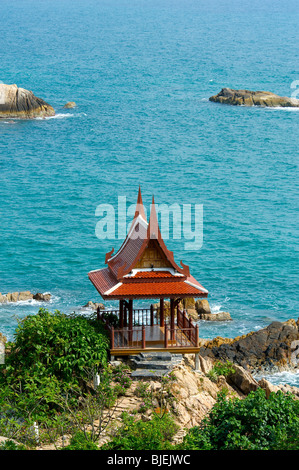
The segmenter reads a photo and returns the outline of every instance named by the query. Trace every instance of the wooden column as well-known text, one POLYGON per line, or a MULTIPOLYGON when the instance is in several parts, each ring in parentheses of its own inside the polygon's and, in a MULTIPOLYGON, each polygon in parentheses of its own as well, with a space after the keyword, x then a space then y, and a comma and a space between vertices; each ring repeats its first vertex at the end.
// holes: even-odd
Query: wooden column
POLYGON ((154 324, 154 308, 152 303, 150 306, 150 326, 153 326, 154 324))
POLYGON ((160 301, 160 326, 163 327, 164 327, 164 298, 161 298, 160 301))
POLYGON ((129 322, 128 326, 129 330, 129 342, 133 341, 132 340, 133 321, 133 301, 131 298, 129 301, 129 322))
POLYGON ((172 341, 174 338, 175 319, 175 314, 174 299, 170 299, 170 320, 171 335, 170 337, 172 341))
POLYGON ((127 307, 125 303, 124 306, 124 314, 123 312, 124 317, 124 321, 123 326, 126 327, 128 326, 127 315, 127 307))
POLYGON ((119 302, 119 320, 120 328, 122 329, 124 326, 124 306, 122 298, 119 302))

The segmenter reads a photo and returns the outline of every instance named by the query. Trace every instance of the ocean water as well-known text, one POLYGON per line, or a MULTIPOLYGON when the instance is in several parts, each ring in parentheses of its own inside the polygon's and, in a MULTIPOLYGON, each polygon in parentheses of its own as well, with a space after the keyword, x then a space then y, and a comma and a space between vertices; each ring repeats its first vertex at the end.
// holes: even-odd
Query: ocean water
MULTIPOLYGON (((77 311, 89 300, 102 301, 86 276, 89 271, 104 266, 105 253, 120 246, 122 240, 99 240, 96 236, 96 207, 103 202, 117 207, 118 196, 126 196, 128 205, 135 203, 140 183, 145 204, 148 209, 153 193, 158 204, 203 204, 203 245, 199 251, 184 250, 184 240, 167 239, 167 247, 174 251, 175 259, 189 265, 191 272, 209 291, 209 298, 213 311, 229 311, 234 321, 216 323, 200 322, 200 337, 211 338, 218 335, 233 337, 264 327, 275 320, 298 319, 298 132, 299 109, 268 109, 225 106, 209 102, 208 98, 225 87, 267 90, 287 97, 299 90, 298 43, 298 5, 297 1, 155 0, 87 0, 1 0, 0 81, 31 90, 55 108, 56 116, 50 119, 26 121, 0 120, 0 175, 1 223, 0 292, 5 293, 15 291, 50 292, 53 298, 48 307, 66 312, 77 311), (68 101, 76 101, 77 109, 65 110, 62 106, 68 101)), ((19 318, 36 313, 42 304, 34 301, 0 306, 0 331, 12 339, 19 318)), ((288 375, 288 383, 296 383, 297 377, 288 375)))

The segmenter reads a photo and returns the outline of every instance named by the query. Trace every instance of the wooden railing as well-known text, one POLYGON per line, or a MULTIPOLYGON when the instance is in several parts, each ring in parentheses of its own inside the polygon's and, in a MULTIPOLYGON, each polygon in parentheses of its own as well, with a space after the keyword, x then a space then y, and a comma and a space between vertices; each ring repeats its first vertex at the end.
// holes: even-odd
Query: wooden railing
MULTIPOLYGON (((133 309, 133 329, 129 329, 126 323, 125 328, 114 327, 107 318, 110 314, 119 315, 119 310, 100 311, 98 308, 97 315, 98 319, 102 321, 110 337, 111 345, 111 349, 128 349, 137 348, 146 349, 146 327, 150 327, 158 324, 156 312, 154 310, 152 305, 150 309, 133 309), (104 313, 109 315, 103 315, 104 313)), ((169 323, 164 325, 164 349, 175 347, 199 347, 199 327, 193 323, 192 319, 188 317, 187 312, 177 309, 177 324, 172 327, 169 323)))
POLYGON ((116 349, 139 348, 146 349, 145 330, 145 325, 140 328, 135 328, 131 330, 127 329, 117 329, 111 328, 111 349, 116 349))
MULTIPOLYGON (((145 308, 133 309, 133 326, 152 326, 158 324, 157 311, 152 304, 150 308, 145 308)), ((97 312, 97 318, 102 320, 110 314, 115 315, 119 318, 120 311, 115 309, 107 310, 101 310, 98 307, 97 312)), ((127 318, 129 313, 124 308, 124 326, 128 326, 128 322, 127 318)), ((107 320, 104 321, 107 322, 107 320)))
POLYGON ((179 330, 184 333, 184 334, 192 344, 193 345, 197 347, 199 346, 199 329, 198 324, 194 325, 193 321, 191 317, 188 318, 187 312, 185 310, 183 311, 179 309, 177 309, 177 325, 179 330))

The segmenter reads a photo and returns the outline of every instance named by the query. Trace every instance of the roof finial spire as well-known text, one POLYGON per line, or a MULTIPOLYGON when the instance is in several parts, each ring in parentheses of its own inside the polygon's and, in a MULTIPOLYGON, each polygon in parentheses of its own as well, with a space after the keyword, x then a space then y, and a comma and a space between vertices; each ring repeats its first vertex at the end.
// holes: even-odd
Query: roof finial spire
POLYGON ((134 218, 138 217, 139 214, 145 221, 147 220, 146 217, 144 208, 141 193, 141 188, 139 184, 139 188, 137 201, 135 213, 135 217, 134 218))
POLYGON ((150 215, 149 226, 148 228, 150 232, 150 238, 154 238, 159 239, 160 232, 159 227, 157 215, 155 206, 154 195, 152 198, 151 210, 150 215))

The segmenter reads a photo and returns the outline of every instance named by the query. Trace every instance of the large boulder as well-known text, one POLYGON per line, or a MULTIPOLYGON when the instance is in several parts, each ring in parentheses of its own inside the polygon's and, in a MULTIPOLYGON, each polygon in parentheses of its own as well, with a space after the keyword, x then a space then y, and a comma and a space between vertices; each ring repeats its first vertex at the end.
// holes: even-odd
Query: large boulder
POLYGON ((217 313, 203 313, 199 314, 199 319, 207 321, 230 321, 232 320, 231 316, 229 312, 219 312, 217 313))
POLYGON ((55 112, 52 106, 51 106, 43 100, 35 96, 32 92, 19 87, 15 85, 0 84, 0 118, 19 118, 24 119, 40 117, 54 116, 55 112))
POLYGON ((94 310, 98 310, 97 309, 99 306, 101 310, 104 310, 105 309, 105 305, 101 303, 96 303, 95 301, 95 303, 91 301, 88 301, 87 304, 84 305, 83 308, 89 308, 94 310))
POLYGON ((22 291, 24 292, 20 292, 18 298, 19 301, 25 301, 33 299, 33 294, 29 291, 22 291))
POLYGON ((50 301, 51 298, 51 294, 47 293, 43 294, 44 293, 35 293, 37 294, 33 295, 33 299, 37 301, 50 301))
POLYGON ((210 344, 208 343, 201 347, 200 354, 204 357, 208 357, 214 360, 219 360, 224 361, 228 360, 245 368, 257 371, 262 370, 283 370, 296 367, 294 363, 293 355, 294 346, 299 339, 298 324, 287 322, 281 322, 275 321, 265 328, 248 334, 241 337, 226 341, 217 345, 210 344))
POLYGON ((196 301, 195 305, 196 311, 197 309, 198 314, 209 314, 211 313, 211 309, 209 303, 207 299, 202 299, 197 301, 196 301))
POLYGON ((242 367, 235 364, 233 366, 234 372, 230 374, 226 379, 231 386, 236 387, 240 391, 246 395, 247 395, 252 391, 256 391, 259 387, 258 382, 254 379, 252 375, 242 367))
POLYGON ((253 106, 272 107, 299 107, 299 100, 294 98, 282 97, 273 93, 264 91, 236 90, 228 88, 223 88, 218 94, 210 97, 209 100, 215 102, 233 105, 253 106))

